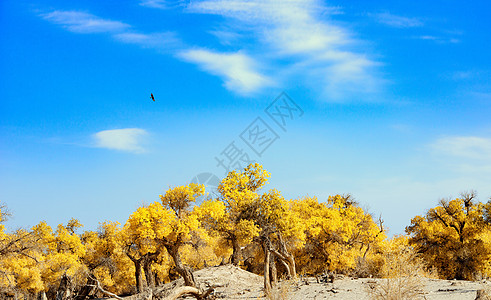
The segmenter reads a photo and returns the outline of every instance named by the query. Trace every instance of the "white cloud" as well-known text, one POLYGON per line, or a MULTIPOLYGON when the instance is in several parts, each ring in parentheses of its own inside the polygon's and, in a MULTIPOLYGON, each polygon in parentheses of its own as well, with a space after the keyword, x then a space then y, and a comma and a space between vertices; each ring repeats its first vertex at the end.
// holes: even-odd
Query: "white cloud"
POLYGON ((387 13, 378 13, 380 14, 375 14, 373 15, 376 19, 379 22, 389 26, 402 28, 415 27, 420 27, 424 25, 422 21, 420 19, 416 18, 412 18, 404 17, 387 13))
POLYGON ((217 37, 220 42, 225 45, 231 45, 234 43, 238 42, 241 36, 237 33, 229 29, 227 30, 213 30, 209 31, 209 33, 217 37))
POLYGON ((135 44, 144 47, 154 48, 161 49, 172 49, 177 47, 180 43, 179 39, 172 32, 160 33, 155 33, 149 34, 129 32, 122 33, 118 33, 113 36, 115 39, 125 43, 135 44))
POLYGON ((120 129, 106 130, 98 132, 93 135, 96 147, 111 149, 130 152, 137 153, 141 153, 146 150, 140 145, 143 141, 143 137, 148 134, 145 130, 137 128, 127 128, 125 129, 120 129))
POLYGON ((40 15, 45 19, 54 23, 61 25, 68 30, 77 33, 110 33, 113 38, 121 42, 139 45, 144 48, 153 48, 161 50, 174 50, 181 46, 181 41, 177 38, 175 33, 171 32, 153 33, 141 33, 131 30, 131 26, 122 22, 104 19, 88 13, 77 11, 62 11, 58 10, 51 13, 40 15))
POLYGON ((98 17, 88 13, 77 11, 61 11, 57 10, 50 13, 44 14, 41 16, 45 19, 51 22, 61 25, 68 30, 79 33, 87 33, 120 32, 130 27, 130 25, 121 22, 104 19, 98 17))
POLYGON ((167 8, 167 1, 163 0, 142 0, 140 3, 141 6, 145 6, 147 7, 163 9, 167 8))
POLYGON ((487 138, 471 136, 451 136, 449 137, 445 137, 438 139, 434 144, 433 142, 432 147, 437 153, 463 158, 467 158, 472 159, 479 160, 491 163, 491 138, 487 138))
POLYGON ((223 53, 200 49, 190 50, 183 51, 178 55, 184 60, 198 64, 202 69, 220 77, 224 80, 227 89, 244 94, 250 93, 272 84, 272 81, 267 77, 255 70, 256 63, 248 56, 240 52, 232 53, 223 53))
POLYGON ((459 39, 455 38, 450 38, 438 36, 428 35, 425 35, 417 37, 418 39, 425 40, 433 41, 437 43, 459 43, 460 41, 459 39))
POLYGON ((168 9, 183 6, 186 0, 170 0, 172 1, 166 0, 141 0, 140 3, 141 6, 153 8, 162 9, 168 9))
POLYGON ((191 12, 217 14, 248 24, 248 28, 255 31, 264 42, 268 43, 282 53, 287 54, 304 54, 331 49, 337 45, 342 45, 349 42, 349 34, 343 28, 319 19, 319 12, 329 13, 329 8, 323 6, 315 0, 292 0, 288 1, 280 0, 256 0, 252 1, 208 0, 209 1, 194 2, 188 7, 191 12))
MULTIPOLYGON (((377 74, 379 63, 371 59, 369 55, 360 51, 360 41, 356 40, 348 29, 332 21, 331 16, 340 12, 339 8, 327 7, 319 0, 203 0, 189 3, 187 7, 187 12, 222 15, 227 21, 207 33, 213 33, 227 48, 235 49, 226 51, 214 50, 204 50, 202 46, 184 48, 183 43, 172 33, 141 33, 131 30, 131 26, 122 22, 103 19, 88 13, 75 11, 56 11, 41 16, 72 31, 80 33, 109 32, 113 38, 121 42, 135 44, 145 48, 151 48, 170 51, 182 59, 199 65, 201 69, 222 79, 226 88, 240 94, 248 94, 258 91, 263 87, 276 85, 280 82, 304 85, 318 92, 332 101, 343 101, 362 94, 358 99, 371 99, 366 94, 375 95, 383 85, 383 81, 377 74)), ((159 0, 143 0, 139 3, 144 6, 167 9, 170 2, 159 0)), ((178 1, 174 6, 182 5, 183 1, 178 1)))
MULTIPOLYGON (((294 82, 302 81, 314 89, 320 89, 331 98, 342 98, 353 91, 364 93, 376 92, 382 83, 374 71, 378 64, 366 55, 358 53, 355 49, 359 43, 352 36, 350 31, 331 20, 329 16, 338 13, 339 9, 324 6, 320 0, 255 0, 251 1, 239 0, 206 0, 191 3, 188 7, 189 12, 205 14, 216 14, 227 18, 226 25, 228 29, 233 28, 242 32, 247 36, 251 35, 260 42, 249 46, 252 57, 267 57, 269 65, 274 71, 277 77, 285 74, 294 82), (283 60, 278 65, 277 60, 283 60)), ((224 43, 230 43, 229 39, 224 43)))

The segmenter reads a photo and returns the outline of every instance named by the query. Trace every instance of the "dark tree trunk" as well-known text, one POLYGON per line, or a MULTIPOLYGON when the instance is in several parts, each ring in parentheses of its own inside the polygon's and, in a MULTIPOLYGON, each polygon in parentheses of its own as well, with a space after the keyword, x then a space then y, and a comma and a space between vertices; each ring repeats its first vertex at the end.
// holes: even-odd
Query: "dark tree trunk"
POLYGON ((155 277, 151 267, 153 263, 157 256, 157 255, 153 253, 151 254, 147 254, 144 259, 143 262, 143 269, 144 271, 147 284, 148 287, 153 288, 155 287, 155 277))
POLYGON ((231 238, 232 245, 233 247, 232 260, 231 258, 233 266, 238 266, 240 262, 241 256, 241 249, 238 241, 236 237, 235 236, 231 238))
POLYGON ((38 293, 38 295, 37 299, 40 300, 47 300, 46 292, 44 291, 42 291, 38 293))
POLYGON ((162 284, 163 283, 158 276, 158 274, 154 273, 154 277, 155 285, 158 286, 162 284))
POLYGON ((69 277, 65 274, 61 277, 60 285, 56 294, 56 300, 66 300, 70 298, 71 294, 71 282, 70 277, 69 277))
POLYGON ((130 255, 127 251, 126 254, 134 264, 135 266, 135 273, 136 287, 137 293, 139 293, 143 291, 144 287, 142 275, 142 258, 137 259, 131 255, 130 255))
POLYGON ((173 245, 167 245, 165 246, 169 254, 173 259, 177 271, 183 278, 185 282, 185 285, 188 286, 195 287, 196 285, 192 271, 189 267, 184 266, 181 260, 179 252, 179 246, 173 245))
POLYGON ((133 262, 135 266, 135 271, 136 287, 137 293, 141 293, 143 290, 144 289, 144 285, 142 276, 142 272, 141 259, 131 259, 133 262))
POLYGON ((87 282, 86 284, 81 290, 75 298, 77 300, 87 299, 89 296, 93 294, 96 288, 96 284, 97 284, 96 280, 94 280, 93 275, 89 275, 88 279, 87 277, 87 282))

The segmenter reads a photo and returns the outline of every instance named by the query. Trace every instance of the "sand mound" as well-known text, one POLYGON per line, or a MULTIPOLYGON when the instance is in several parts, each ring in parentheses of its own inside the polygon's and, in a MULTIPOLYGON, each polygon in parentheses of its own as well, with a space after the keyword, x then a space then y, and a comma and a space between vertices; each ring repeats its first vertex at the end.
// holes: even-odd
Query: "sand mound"
POLYGON ((228 299, 241 298, 240 296, 247 293, 249 297, 257 298, 263 295, 262 289, 263 283, 263 277, 241 269, 232 265, 223 265, 225 266, 211 267, 194 272, 194 276, 198 286, 204 289, 211 287, 215 289, 215 294, 218 298, 223 297, 228 299))
MULTIPOLYGON (((225 266, 210 267, 197 271, 193 273, 198 288, 202 290, 206 290, 209 288, 214 288, 214 296, 217 298, 228 299, 259 298, 263 296, 263 277, 241 269, 232 265, 223 265, 225 266)), ((161 286, 157 290, 157 294, 163 291, 185 285, 183 279, 179 279, 161 286)))

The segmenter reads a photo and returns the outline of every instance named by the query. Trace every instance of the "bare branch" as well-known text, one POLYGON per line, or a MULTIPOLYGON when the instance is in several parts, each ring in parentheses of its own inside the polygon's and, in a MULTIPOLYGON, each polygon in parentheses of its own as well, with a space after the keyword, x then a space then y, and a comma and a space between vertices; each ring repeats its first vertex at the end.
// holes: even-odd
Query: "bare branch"
POLYGON ((93 276, 89 276, 90 278, 96 282, 96 286, 102 293, 114 298, 119 299, 117 300, 122 300, 124 299, 115 294, 107 291, 102 288, 99 281, 93 276))

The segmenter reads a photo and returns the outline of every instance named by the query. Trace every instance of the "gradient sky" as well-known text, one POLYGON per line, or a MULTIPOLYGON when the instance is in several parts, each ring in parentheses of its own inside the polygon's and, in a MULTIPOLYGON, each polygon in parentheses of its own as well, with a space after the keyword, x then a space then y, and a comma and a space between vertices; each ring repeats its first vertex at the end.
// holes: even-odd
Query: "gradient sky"
POLYGON ((487 1, 406 1, 228 0, 178 1, 146 0, 105 1, 1 0, 0 9, 0 200, 13 213, 6 228, 30 227, 45 219, 52 227, 76 217, 90 230, 96 229, 100 221, 111 220, 123 223, 138 206, 155 201, 170 187, 188 183, 195 175, 208 172, 222 178, 226 170, 216 162, 237 154, 263 164, 272 175, 268 188, 278 188, 287 199, 316 195, 323 202, 329 195, 349 193, 375 216, 381 215, 392 234, 402 233, 413 217, 436 205, 439 198, 456 197, 462 192, 476 189, 479 201, 486 202, 491 195, 491 4, 487 1), (287 116, 282 128, 267 114, 277 108, 287 116))

